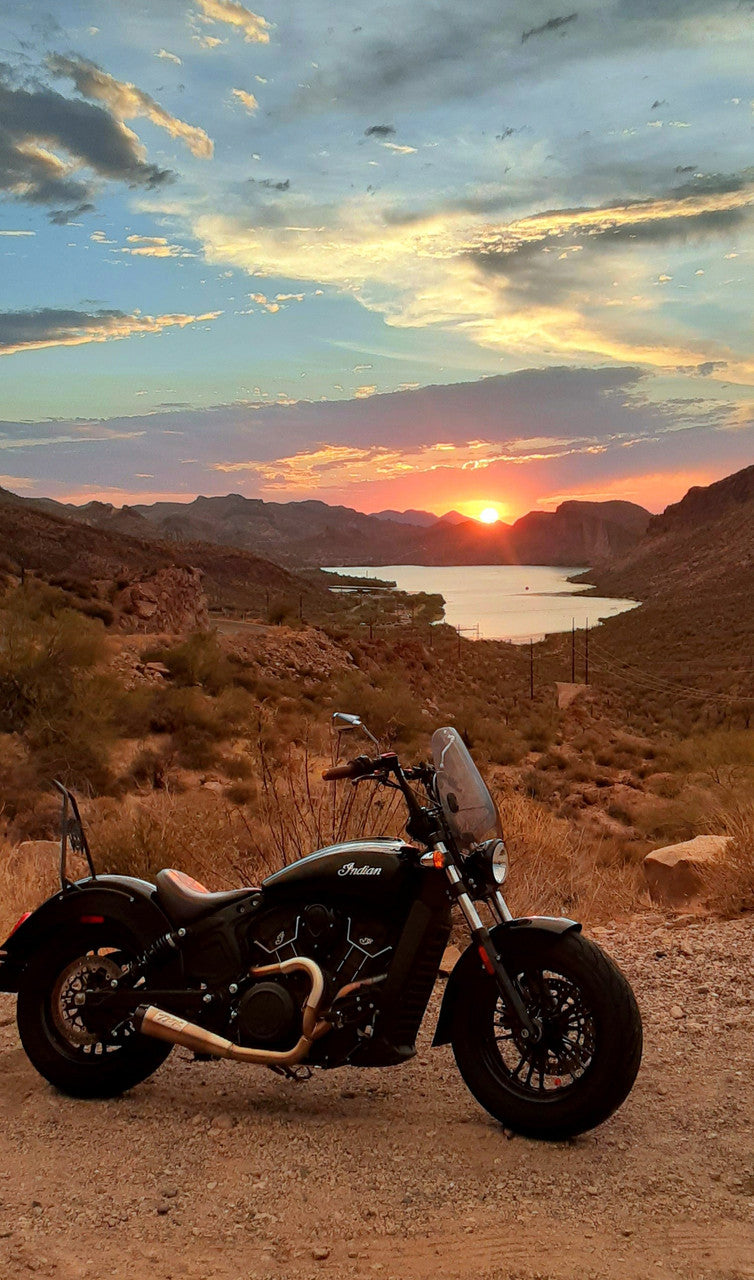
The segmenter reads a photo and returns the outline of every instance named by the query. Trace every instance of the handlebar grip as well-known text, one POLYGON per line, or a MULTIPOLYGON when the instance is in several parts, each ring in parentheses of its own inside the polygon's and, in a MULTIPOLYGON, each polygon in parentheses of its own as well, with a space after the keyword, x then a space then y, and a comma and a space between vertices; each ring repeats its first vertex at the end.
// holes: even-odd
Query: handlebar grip
POLYGON ((340 765, 334 766, 321 772, 323 780, 332 780, 347 779, 356 776, 353 770, 354 761, 340 765))
POLYGON ((323 780, 353 779, 365 776, 371 772, 374 767, 374 762, 365 755, 361 755, 341 765, 333 766, 322 773, 323 780))

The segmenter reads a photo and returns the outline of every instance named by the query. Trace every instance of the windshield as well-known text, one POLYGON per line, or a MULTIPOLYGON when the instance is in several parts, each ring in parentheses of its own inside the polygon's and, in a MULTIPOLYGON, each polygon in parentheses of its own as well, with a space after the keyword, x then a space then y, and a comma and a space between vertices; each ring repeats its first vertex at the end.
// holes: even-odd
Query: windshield
POLYGON ((452 726, 437 729, 432 738, 432 751, 437 780, 437 787, 445 818, 453 836, 460 848, 468 849, 489 839, 502 837, 501 823, 497 808, 486 786, 458 732, 452 726))

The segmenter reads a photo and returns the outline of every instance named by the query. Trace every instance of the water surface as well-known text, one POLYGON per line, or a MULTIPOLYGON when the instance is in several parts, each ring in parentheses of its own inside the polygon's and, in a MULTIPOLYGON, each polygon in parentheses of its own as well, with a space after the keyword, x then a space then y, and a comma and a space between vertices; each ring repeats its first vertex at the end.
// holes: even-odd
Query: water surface
POLYGON ((480 638, 510 640, 520 642, 541 638, 547 633, 569 631, 574 621, 577 628, 594 625, 600 620, 636 607, 637 601, 584 595, 589 586, 567 582, 570 576, 584 571, 584 567, 516 566, 434 566, 388 565, 364 567, 344 567, 333 570, 348 575, 392 580, 402 591, 438 593, 446 599, 445 620, 452 626, 467 629, 474 636, 478 626, 480 638))

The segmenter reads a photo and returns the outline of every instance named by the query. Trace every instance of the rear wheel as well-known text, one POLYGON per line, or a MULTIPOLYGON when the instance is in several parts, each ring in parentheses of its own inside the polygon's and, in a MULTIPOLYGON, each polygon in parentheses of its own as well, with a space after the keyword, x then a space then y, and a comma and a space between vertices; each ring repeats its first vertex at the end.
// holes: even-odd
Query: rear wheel
POLYGON ((542 1035, 534 1044, 510 1020, 493 979, 484 973, 458 997, 451 1040, 458 1067, 468 1088, 486 1110, 505 1125, 528 1136, 552 1139, 568 1137, 592 1128, 604 1121, 622 1104, 632 1087, 640 1065, 642 1045, 641 1017, 630 986, 616 965, 592 942, 576 933, 558 936, 512 932, 503 943, 501 958, 518 986, 531 1017, 542 1026, 542 1035))
POLYGON ((144 1080, 164 1062, 171 1050, 171 1045, 139 1035, 128 1018, 109 1021, 89 1014, 81 1001, 83 991, 108 987, 122 973, 122 966, 136 957, 146 944, 121 927, 98 926, 59 934, 37 953, 24 973, 19 987, 17 1010, 18 1029, 25 1052, 38 1072, 59 1090, 76 1097, 114 1097, 144 1080))

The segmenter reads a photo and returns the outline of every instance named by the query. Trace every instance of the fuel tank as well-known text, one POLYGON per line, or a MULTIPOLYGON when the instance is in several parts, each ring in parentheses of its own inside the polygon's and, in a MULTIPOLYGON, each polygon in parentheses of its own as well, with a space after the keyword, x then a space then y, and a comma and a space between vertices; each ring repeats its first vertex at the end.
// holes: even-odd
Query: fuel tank
POLYGON ((399 840, 374 838, 332 845, 315 852, 270 875, 261 884, 266 899, 283 901, 292 897, 318 898, 325 895, 348 898, 359 897, 374 902, 394 897, 417 872, 419 851, 399 840))

